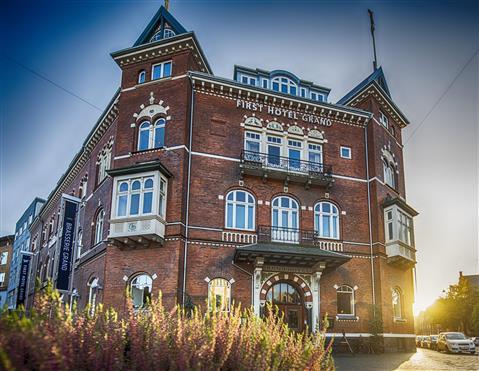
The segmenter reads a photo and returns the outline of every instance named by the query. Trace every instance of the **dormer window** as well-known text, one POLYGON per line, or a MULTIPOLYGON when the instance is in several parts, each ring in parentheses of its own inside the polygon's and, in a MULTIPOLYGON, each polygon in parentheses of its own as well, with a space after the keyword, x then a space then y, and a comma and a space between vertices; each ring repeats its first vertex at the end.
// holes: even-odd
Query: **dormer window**
POLYGON ((301 95, 302 98, 306 98, 306 89, 304 88, 302 88, 300 89, 301 95))
POLYGON ((158 41, 162 39, 161 31, 159 31, 155 33, 152 38, 151 41, 152 42, 158 41))
POLYGON ((242 76, 241 81, 244 84, 246 84, 254 86, 256 85, 256 79, 252 77, 246 76, 242 76))
POLYGON ((272 90, 279 92, 296 96, 297 94, 297 86, 291 79, 284 77, 276 77, 272 79, 272 90))

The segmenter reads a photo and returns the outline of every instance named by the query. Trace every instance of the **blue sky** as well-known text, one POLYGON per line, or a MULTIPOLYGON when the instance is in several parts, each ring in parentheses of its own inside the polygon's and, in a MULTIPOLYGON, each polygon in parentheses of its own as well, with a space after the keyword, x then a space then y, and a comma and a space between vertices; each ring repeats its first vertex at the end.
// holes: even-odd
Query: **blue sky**
MULTIPOLYGON (((449 284, 456 281, 459 269, 469 274, 478 272, 478 109, 479 63, 477 55, 462 69, 479 48, 479 5, 472 1, 189 1, 171 0, 170 11, 187 29, 195 31, 216 75, 231 78, 234 64, 267 69, 286 69, 303 78, 331 88, 331 101, 337 100, 372 71, 372 55, 367 8, 375 11, 379 65, 383 66, 393 98, 412 123, 404 132, 407 191, 408 202, 421 212, 415 221, 418 256, 418 308, 427 305, 449 284)), ((120 71, 109 53, 132 45, 162 3, 158 1, 37 1, 2 2, 1 23, 2 47, 0 89, 0 235, 12 233, 17 219, 35 196, 46 197, 64 172, 101 112, 69 94, 8 59, 6 55, 57 83, 101 109, 106 105, 119 85, 120 71)))

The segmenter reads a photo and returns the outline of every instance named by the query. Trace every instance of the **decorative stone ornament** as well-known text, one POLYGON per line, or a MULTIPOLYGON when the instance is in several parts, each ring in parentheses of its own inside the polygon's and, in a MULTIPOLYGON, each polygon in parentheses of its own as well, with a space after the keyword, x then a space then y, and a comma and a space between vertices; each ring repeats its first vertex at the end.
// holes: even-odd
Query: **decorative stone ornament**
POLYGON ((148 106, 140 105, 140 112, 132 115, 138 121, 142 119, 146 119, 151 120, 155 117, 159 115, 165 116, 166 120, 168 120, 172 117, 166 115, 168 115, 169 106, 165 107, 163 105, 163 100, 161 100, 155 105, 155 100, 153 92, 150 92, 149 104, 148 106))
POLYGON ((252 116, 245 118, 244 124, 247 126, 262 127, 262 124, 260 119, 256 117, 252 116))
POLYGON ((300 135, 304 135, 304 133, 302 129, 298 126, 297 125, 293 125, 288 128, 288 132, 292 134, 300 135))
POLYGON ((267 128, 268 129, 276 131, 280 131, 281 132, 283 131, 283 127, 280 123, 275 121, 272 121, 268 123, 267 128))

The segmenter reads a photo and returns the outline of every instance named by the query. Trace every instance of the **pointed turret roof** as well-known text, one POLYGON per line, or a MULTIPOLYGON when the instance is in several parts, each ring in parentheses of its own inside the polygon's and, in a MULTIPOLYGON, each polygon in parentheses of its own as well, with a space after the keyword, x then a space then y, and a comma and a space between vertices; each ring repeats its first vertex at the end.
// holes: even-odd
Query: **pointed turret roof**
POLYGON ((364 93, 370 91, 370 88, 374 88, 377 95, 380 96, 383 102, 387 102, 388 109, 395 119, 396 116, 401 122, 402 120, 401 126, 405 126, 409 124, 408 120, 393 101, 390 93, 382 67, 380 67, 372 71, 374 72, 361 82, 336 103, 342 105, 355 106, 362 96, 364 96, 364 93))
POLYGON ((137 40, 133 46, 138 46, 150 42, 152 38, 156 33, 160 32, 161 36, 166 28, 171 29, 175 35, 183 34, 188 32, 167 10, 164 6, 161 6, 137 40))
POLYGON ((388 87, 382 67, 379 67, 371 74, 336 103, 341 104, 346 104, 353 98, 361 91, 366 87, 375 82, 376 82, 386 95, 391 99, 391 95, 388 87))

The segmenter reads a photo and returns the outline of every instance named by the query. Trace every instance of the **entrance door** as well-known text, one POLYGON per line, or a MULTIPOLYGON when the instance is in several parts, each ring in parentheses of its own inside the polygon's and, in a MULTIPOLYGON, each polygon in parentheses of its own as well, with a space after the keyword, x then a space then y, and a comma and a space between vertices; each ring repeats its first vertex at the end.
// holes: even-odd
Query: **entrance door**
POLYGON ((269 290, 266 296, 266 300, 273 305, 273 310, 283 317, 283 321, 293 330, 300 332, 304 330, 304 305, 301 296, 294 286, 285 282, 281 282, 272 286, 269 290))

